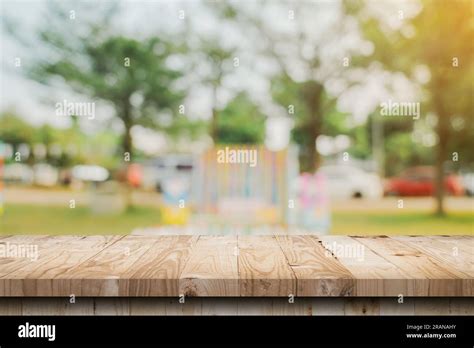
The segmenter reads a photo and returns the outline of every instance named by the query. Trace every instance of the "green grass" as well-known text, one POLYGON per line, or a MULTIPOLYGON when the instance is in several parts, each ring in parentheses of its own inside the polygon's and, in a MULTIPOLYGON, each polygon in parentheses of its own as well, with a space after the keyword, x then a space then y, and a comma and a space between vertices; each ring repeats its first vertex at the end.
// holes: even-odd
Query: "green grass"
POLYGON ((99 234, 103 235, 108 234, 129 234, 134 228, 141 227, 147 227, 158 224, 160 221, 159 210, 149 207, 136 207, 132 210, 119 214, 112 214, 104 215, 91 213, 87 207, 77 207, 73 209, 66 207, 39 205, 35 205, 11 204, 6 206, 4 214, 0 219, 0 234, 26 234, 69 235, 73 234, 88 235, 99 234))
POLYGON ((345 212, 335 212, 332 216, 332 225, 331 234, 368 235, 469 235, 474 234, 474 215, 469 212, 452 212, 444 217, 439 217, 427 212, 408 211, 408 212, 345 212))
MULTIPOLYGON (((79 206, 74 209, 65 207, 41 205, 11 204, 6 206, 5 214, 0 219, 0 234, 46 234, 50 235, 73 234, 87 235, 96 234, 129 234, 134 228, 155 226, 160 223, 160 215, 158 209, 150 207, 139 206, 130 211, 121 214, 99 215, 91 213, 88 208, 79 206)), ((472 235, 474 231, 474 216, 468 212, 454 212, 445 217, 437 217, 427 212, 408 211, 404 212, 365 212, 335 211, 332 216, 332 227, 331 234, 368 235, 404 235, 411 234, 416 235, 453 234, 472 235)))

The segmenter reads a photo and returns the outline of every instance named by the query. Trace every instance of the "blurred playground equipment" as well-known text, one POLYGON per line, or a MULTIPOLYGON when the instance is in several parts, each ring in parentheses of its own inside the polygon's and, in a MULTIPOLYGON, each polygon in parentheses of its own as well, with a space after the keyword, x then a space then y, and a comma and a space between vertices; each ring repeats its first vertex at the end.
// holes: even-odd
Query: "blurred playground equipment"
POLYGON ((327 190, 327 178, 321 173, 312 174, 308 173, 302 173, 297 179, 291 187, 292 197, 294 197, 294 208, 289 210, 289 225, 294 226, 307 231, 325 233, 329 231, 330 225, 330 217, 329 196, 327 190))
POLYGON ((4 169, 5 155, 5 146, 4 144, 0 142, 0 217, 3 215, 4 211, 4 199, 3 184, 3 180, 4 172, 3 174, 4 169))
POLYGON ((194 221, 199 225, 213 226, 217 225, 224 229, 230 226, 255 226, 274 225, 307 229, 316 232, 326 232, 329 226, 328 203, 323 188, 324 183, 321 177, 314 178, 309 174, 303 177, 303 182, 299 176, 299 168, 297 148, 291 147, 278 151, 272 151, 263 146, 245 145, 222 146, 209 149, 197 158, 193 175, 192 192, 192 202, 196 213, 194 221), (241 159, 250 159, 243 154, 256 153, 256 163, 239 161, 237 157, 233 162, 232 157, 227 155, 233 151, 242 154, 241 159), (219 158, 225 151, 227 162, 219 158))
POLYGON ((199 219, 216 223, 228 224, 232 223, 253 224, 285 224, 288 220, 288 206, 290 182, 298 176, 298 166, 296 149, 292 148, 279 151, 270 151, 262 145, 234 145, 229 150, 228 146, 215 147, 207 150, 196 160, 192 188, 193 205, 199 219), (239 151, 243 154, 248 153, 256 153, 256 163, 234 163, 231 158, 224 158, 224 161, 218 161, 218 157, 224 151, 239 151))
POLYGON ((163 194, 162 199, 161 214, 162 220, 165 225, 184 225, 188 223, 191 211, 189 205, 190 188, 189 181, 182 177, 176 177, 163 180, 161 186, 163 194))

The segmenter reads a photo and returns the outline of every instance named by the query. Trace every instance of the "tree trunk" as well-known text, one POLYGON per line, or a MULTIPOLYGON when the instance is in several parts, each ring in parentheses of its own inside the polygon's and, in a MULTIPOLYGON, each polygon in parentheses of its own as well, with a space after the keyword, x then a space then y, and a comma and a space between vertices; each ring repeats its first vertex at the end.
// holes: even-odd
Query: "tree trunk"
POLYGON ((218 112, 215 107, 213 107, 212 112, 211 128, 210 133, 212 139, 215 145, 217 143, 219 134, 218 133, 218 112))
POLYGON ((218 121, 217 100, 217 87, 213 87, 213 101, 211 125, 210 130, 210 134, 212 139, 214 143, 214 145, 217 143, 218 139, 218 121))
POLYGON ((303 87, 302 91, 306 105, 307 110, 310 118, 308 124, 308 142, 306 151, 308 156, 306 165, 307 169, 310 173, 314 173, 319 165, 319 155, 316 148, 316 139, 321 133, 321 126, 322 122, 321 117, 321 100, 323 88, 320 84, 314 81, 308 81, 303 87))
POLYGON ((441 94, 442 93, 436 93, 436 111, 438 119, 437 126, 438 143, 437 150, 435 176, 434 180, 436 204, 436 215, 440 216, 445 215, 444 200, 444 162, 446 161, 448 140, 449 136, 449 119, 444 107, 443 100, 441 94))
POLYGON ((381 178, 385 177, 384 138, 384 130, 382 121, 376 117, 375 112, 371 117, 371 131, 372 133, 371 140, 372 156, 375 162, 377 173, 381 178))
POLYGON ((125 165, 125 192, 124 196, 125 204, 127 210, 131 210, 133 207, 132 192, 132 188, 128 180, 128 175, 130 163, 132 160, 132 155, 133 147, 131 133, 131 123, 128 117, 124 117, 124 125, 125 129, 123 137, 123 141, 122 145, 124 153, 123 154, 123 158, 125 165))
POLYGON ((309 130, 309 142, 307 150, 308 152, 308 157, 307 168, 310 173, 314 173, 318 167, 319 165, 319 155, 316 149, 316 140, 319 135, 320 135, 320 131, 316 125, 312 125, 312 126, 309 130))

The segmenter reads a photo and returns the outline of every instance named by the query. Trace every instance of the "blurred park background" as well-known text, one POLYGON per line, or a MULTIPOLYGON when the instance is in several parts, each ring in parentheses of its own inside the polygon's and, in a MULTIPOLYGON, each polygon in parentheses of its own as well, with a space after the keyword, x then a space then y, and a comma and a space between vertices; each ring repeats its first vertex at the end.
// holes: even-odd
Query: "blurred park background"
POLYGON ((183 231, 226 233, 252 233, 268 229, 338 234, 474 234, 474 129, 473 125, 474 35, 473 1, 467 0, 241 1, 1 1, 0 200, 0 234, 126 234, 136 231, 183 231), (242 155, 240 164, 225 156, 224 164, 217 160, 221 150, 242 155), (253 150, 258 156, 254 167, 248 161, 253 150))

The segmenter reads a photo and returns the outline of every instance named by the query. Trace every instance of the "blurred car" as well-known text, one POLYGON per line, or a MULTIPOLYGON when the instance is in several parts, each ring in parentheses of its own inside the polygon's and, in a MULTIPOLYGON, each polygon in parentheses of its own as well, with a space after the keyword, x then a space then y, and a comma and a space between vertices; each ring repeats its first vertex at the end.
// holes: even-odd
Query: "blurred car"
POLYGON ((71 174, 73 179, 84 181, 99 182, 105 181, 109 177, 109 173, 107 169, 100 166, 94 165, 77 165, 72 168, 72 172, 71 174))
POLYGON ((191 182, 192 174, 192 170, 194 167, 192 155, 180 154, 170 154, 168 155, 161 156, 151 160, 145 161, 141 163, 142 169, 142 187, 150 189, 154 189, 161 193, 163 182, 171 178, 180 177, 187 181, 191 182))
POLYGON ((43 163, 33 165, 34 177, 34 182, 36 185, 50 187, 56 185, 58 182, 59 176, 59 172, 56 168, 51 165, 43 163))
POLYGON ((142 166, 139 164, 133 163, 127 166, 126 179, 128 184, 133 187, 136 188, 140 187, 142 183, 143 177, 143 173, 142 166))
MULTIPOLYGON (((417 167, 412 167, 407 169, 398 176, 388 179, 385 189, 385 193, 389 195, 410 196, 432 196, 435 192, 434 182, 435 172, 435 168, 431 166, 419 166, 417 167)), ((444 183, 445 192, 451 195, 463 195, 464 189, 460 179, 457 175, 451 174, 445 174, 444 183)))
POLYGON ((465 190, 465 194, 468 196, 474 196, 474 173, 470 172, 472 173, 465 173, 461 175, 461 180, 465 190))
POLYGON ((374 173, 369 173, 357 167, 348 165, 330 165, 328 166, 323 166, 316 172, 324 175, 327 183, 327 191, 330 197, 337 199, 360 198, 380 198, 383 193, 383 186, 380 177, 374 173))
POLYGON ((8 164, 4 166, 3 175, 3 180, 6 182, 18 183, 27 184, 32 184, 34 177, 34 173, 30 166, 26 164, 20 163, 11 163, 13 164, 8 164))

